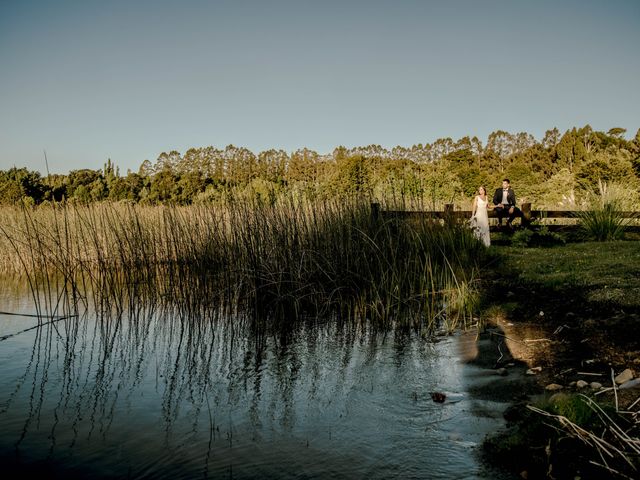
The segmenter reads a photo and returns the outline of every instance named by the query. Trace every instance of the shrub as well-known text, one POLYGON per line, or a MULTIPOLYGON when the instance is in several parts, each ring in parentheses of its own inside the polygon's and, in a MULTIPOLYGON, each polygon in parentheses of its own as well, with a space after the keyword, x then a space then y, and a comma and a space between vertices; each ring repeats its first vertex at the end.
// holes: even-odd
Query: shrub
POLYGON ((590 195, 588 210, 576 213, 580 223, 580 234, 585 239, 598 241, 621 240, 624 236, 624 230, 629 221, 622 216, 622 206, 626 197, 626 189, 616 184, 610 185, 603 182, 599 182, 598 191, 590 195))
POLYGON ((563 236, 557 233, 549 231, 548 227, 543 226, 536 230, 525 229, 517 231, 512 237, 512 246, 529 247, 547 247, 559 245, 564 245, 566 242, 563 236))

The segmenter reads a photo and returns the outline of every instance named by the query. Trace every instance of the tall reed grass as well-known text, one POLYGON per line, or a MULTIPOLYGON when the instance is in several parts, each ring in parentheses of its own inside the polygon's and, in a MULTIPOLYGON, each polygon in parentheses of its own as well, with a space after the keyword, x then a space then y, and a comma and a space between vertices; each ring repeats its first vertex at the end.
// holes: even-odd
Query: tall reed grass
POLYGON ((623 207, 627 202, 629 189, 619 184, 609 184, 599 181, 597 192, 591 192, 588 197, 588 210, 576 213, 579 220, 580 232, 585 239, 599 241, 621 240, 624 236, 625 228, 631 221, 624 217, 622 211, 623 207))
POLYGON ((449 330, 470 319, 476 297, 478 272, 486 252, 467 229, 454 225, 442 225, 431 221, 413 222, 372 219, 369 204, 358 200, 301 201, 288 198, 271 204, 257 201, 231 201, 223 205, 179 207, 103 203, 84 206, 59 205, 40 208, 5 208, 0 233, 0 270, 25 275, 33 291, 45 292, 45 310, 89 308, 122 310, 139 301, 171 301, 185 308, 221 307, 236 311, 252 311, 258 325, 287 324, 307 315, 333 314, 343 319, 367 319, 383 326, 399 325, 430 329, 440 320, 449 330))

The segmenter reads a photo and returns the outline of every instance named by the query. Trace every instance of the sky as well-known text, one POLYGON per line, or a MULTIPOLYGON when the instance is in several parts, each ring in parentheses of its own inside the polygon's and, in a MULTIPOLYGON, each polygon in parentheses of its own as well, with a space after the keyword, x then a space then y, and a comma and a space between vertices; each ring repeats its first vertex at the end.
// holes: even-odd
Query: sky
POLYGON ((588 124, 599 131, 622 126, 630 139, 640 126, 640 0, 574 0, 332 1, 190 1, 0 0, 0 170, 16 166, 45 172, 44 149, 53 174, 80 168, 101 168, 108 157, 123 171, 136 170, 145 159, 154 161, 162 151, 235 144, 257 152, 274 147, 290 151, 305 147, 327 154, 340 144, 348 147, 375 144, 390 148, 430 142, 442 137, 477 136, 484 141, 492 130, 526 131, 541 139, 547 129, 558 127, 561 131, 588 124))

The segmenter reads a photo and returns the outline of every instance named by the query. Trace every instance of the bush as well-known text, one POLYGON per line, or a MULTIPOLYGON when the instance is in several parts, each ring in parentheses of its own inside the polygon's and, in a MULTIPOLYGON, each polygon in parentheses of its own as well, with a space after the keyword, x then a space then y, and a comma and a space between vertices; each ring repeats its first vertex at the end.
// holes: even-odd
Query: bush
POLYGON ((585 239, 599 241, 621 240, 624 236, 624 230, 628 221, 622 217, 621 212, 616 202, 608 202, 601 206, 589 211, 579 212, 577 215, 580 221, 580 234, 585 239))
POLYGON ((624 236, 624 229, 630 221, 622 216, 622 209, 628 199, 628 189, 621 185, 617 184, 608 185, 607 183, 599 182, 598 188, 598 192, 591 194, 589 210, 578 212, 577 216, 580 222, 580 233, 583 239, 600 241, 621 240, 624 236))
POLYGON ((547 247, 560 245, 564 245, 566 242, 563 236, 557 233, 551 232, 549 230, 545 225, 536 230, 525 229, 515 232, 511 241, 513 246, 528 247, 547 247))

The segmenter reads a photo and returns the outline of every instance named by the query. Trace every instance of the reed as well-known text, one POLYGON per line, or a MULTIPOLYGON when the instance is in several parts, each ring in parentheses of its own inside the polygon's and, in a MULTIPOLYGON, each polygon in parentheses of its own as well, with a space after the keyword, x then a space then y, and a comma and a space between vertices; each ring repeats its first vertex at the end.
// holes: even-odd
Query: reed
POLYGON ((46 292, 45 311, 53 310, 63 298, 66 309, 88 308, 124 310, 139 300, 176 302, 186 309, 210 307, 252 312, 258 324, 285 325, 306 316, 333 315, 347 319, 369 320, 380 326, 405 326, 429 330, 440 323, 450 330, 469 320, 476 296, 478 271, 486 251, 464 227, 431 222, 382 221, 371 217, 368 203, 354 199, 303 201, 289 197, 273 202, 231 199, 223 204, 180 207, 125 204, 59 205, 36 208, 4 208, 5 221, 0 228, 0 270, 27 276, 33 291, 46 292))
POLYGON ((599 181, 597 192, 590 192, 588 199, 589 210, 578 212, 577 216, 579 220, 580 232, 584 239, 599 241, 604 241, 619 240, 623 238, 625 233, 625 227, 630 223, 630 219, 625 218, 622 214, 623 206, 628 204, 628 193, 629 189, 619 184, 609 184, 599 181))

